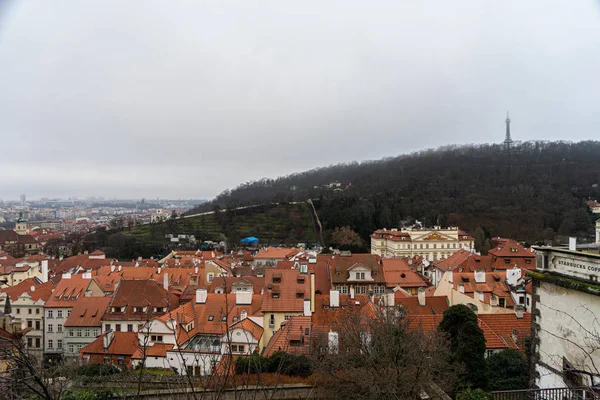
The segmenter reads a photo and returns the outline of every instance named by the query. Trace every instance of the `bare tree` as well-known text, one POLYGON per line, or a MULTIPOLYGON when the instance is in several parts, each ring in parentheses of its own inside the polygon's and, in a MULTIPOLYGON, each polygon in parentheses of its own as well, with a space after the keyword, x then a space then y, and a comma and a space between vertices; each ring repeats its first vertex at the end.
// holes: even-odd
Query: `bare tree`
POLYGON ((417 326, 409 326, 409 321, 401 310, 391 306, 386 312, 368 315, 351 309, 341 313, 328 332, 320 332, 315 339, 312 358, 316 371, 322 374, 325 381, 324 388, 327 395, 332 398, 377 399, 381 398, 400 399, 416 399, 433 381, 446 392, 453 387, 456 368, 450 364, 451 356, 447 339, 436 330, 426 331, 417 326))

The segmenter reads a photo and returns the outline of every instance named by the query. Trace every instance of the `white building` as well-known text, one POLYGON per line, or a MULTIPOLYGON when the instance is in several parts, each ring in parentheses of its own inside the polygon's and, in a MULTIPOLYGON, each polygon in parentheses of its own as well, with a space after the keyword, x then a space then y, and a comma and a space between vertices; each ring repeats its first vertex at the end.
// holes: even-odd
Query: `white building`
POLYGON ((537 247, 537 270, 529 273, 534 278, 533 291, 532 352, 535 365, 535 385, 540 388, 573 387, 590 386, 600 381, 600 335, 600 264, 600 255, 576 251, 573 242, 569 250, 563 248, 537 247))
POLYGON ((465 232, 456 227, 445 228, 437 227, 430 228, 390 229, 380 229, 374 232, 371 236, 371 253, 379 255, 385 258, 420 256, 429 261, 433 261, 450 257, 452 254, 461 249, 470 250, 474 248, 474 238, 465 232))

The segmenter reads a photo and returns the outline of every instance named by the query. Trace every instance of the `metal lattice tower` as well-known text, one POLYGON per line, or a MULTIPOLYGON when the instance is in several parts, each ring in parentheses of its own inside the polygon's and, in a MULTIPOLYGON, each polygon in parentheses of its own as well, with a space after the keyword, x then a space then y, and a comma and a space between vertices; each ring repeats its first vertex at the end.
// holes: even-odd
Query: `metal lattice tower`
POLYGON ((511 137, 510 128, 511 119, 510 121, 508 110, 507 112, 507 117, 505 121, 506 125, 506 135, 505 139, 503 143, 504 143, 505 148, 510 149, 512 145, 513 141, 511 137))

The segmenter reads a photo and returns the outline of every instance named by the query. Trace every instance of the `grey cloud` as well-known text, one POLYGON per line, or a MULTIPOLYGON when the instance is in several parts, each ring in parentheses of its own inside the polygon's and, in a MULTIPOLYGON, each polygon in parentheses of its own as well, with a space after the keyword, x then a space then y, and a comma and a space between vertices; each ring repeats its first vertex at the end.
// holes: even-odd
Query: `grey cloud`
POLYGON ((515 139, 581 140, 598 137, 600 93, 597 89, 600 66, 600 3, 537 0, 528 2, 435 1, 423 2, 379 1, 270 1, 106 1, 78 2, 36 0, 6 3, 0 15, 0 141, 2 145, 0 198, 16 198, 20 192, 36 195, 98 195, 128 197, 210 197, 243 181, 274 176, 337 162, 378 158, 446 144, 502 141, 504 112, 511 109, 515 139))

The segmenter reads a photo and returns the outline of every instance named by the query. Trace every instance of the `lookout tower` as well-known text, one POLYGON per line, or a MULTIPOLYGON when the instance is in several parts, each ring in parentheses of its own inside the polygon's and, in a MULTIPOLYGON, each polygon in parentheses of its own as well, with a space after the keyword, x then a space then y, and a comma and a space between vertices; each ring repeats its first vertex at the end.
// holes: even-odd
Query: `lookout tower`
POLYGON ((511 119, 510 121, 508 110, 507 112, 507 116, 505 121, 506 125, 506 136, 504 142, 504 146, 506 150, 510 150, 511 147, 513 142, 512 137, 511 139, 510 127, 511 119))

